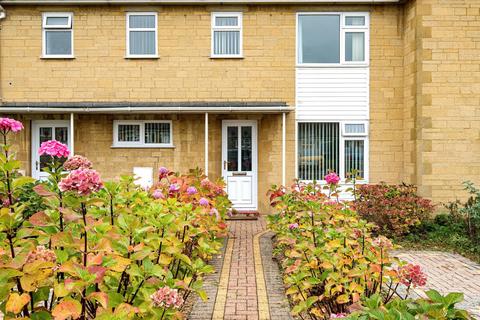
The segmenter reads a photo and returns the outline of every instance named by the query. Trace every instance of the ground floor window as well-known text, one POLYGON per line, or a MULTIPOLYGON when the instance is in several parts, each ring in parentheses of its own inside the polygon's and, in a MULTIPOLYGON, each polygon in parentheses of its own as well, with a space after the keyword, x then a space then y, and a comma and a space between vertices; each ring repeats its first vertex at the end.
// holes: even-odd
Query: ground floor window
POLYGON ((298 122, 298 178, 301 180, 314 181, 321 181, 325 175, 332 171, 338 173, 343 180, 352 172, 356 171, 359 176, 366 178, 366 169, 367 155, 366 151, 367 143, 367 126, 365 122, 352 123, 332 122, 298 122))
POLYGON ((113 147, 168 147, 172 146, 172 122, 168 120, 156 121, 151 120, 143 121, 114 121, 114 128, 113 147))

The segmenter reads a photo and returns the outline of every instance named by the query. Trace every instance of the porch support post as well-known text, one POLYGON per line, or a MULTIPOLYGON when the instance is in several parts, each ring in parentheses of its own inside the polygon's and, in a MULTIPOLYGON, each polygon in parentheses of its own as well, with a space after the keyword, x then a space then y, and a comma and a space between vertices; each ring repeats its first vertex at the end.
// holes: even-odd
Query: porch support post
POLYGON ((75 153, 74 152, 74 113, 70 113, 70 133, 69 137, 70 141, 69 140, 70 148, 70 154, 72 157, 75 153))
POLYGON ((208 178, 208 166, 209 162, 208 155, 208 148, 209 140, 208 125, 209 125, 208 121, 209 117, 208 118, 208 113, 205 113, 205 152, 205 167, 204 172, 205 170, 205 174, 208 178))
POLYGON ((286 182, 286 113, 282 113, 282 185, 285 186, 286 182))

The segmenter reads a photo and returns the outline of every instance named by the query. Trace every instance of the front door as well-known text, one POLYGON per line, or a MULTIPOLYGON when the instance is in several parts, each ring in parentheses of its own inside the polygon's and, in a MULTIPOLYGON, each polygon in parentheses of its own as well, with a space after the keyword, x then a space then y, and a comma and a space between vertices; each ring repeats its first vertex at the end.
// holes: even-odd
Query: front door
POLYGON ((235 209, 240 210, 257 210, 257 122, 249 120, 240 121, 234 120, 224 120, 222 124, 222 165, 223 177, 226 182, 227 191, 229 198, 232 202, 235 209))
POLYGON ((44 179, 49 175, 41 169, 45 168, 50 160, 50 156, 43 155, 39 156, 38 150, 41 144, 42 143, 49 140, 56 140, 67 145, 70 148, 69 142, 70 138, 70 128, 69 121, 65 120, 37 120, 32 122, 32 177, 39 179, 44 179))

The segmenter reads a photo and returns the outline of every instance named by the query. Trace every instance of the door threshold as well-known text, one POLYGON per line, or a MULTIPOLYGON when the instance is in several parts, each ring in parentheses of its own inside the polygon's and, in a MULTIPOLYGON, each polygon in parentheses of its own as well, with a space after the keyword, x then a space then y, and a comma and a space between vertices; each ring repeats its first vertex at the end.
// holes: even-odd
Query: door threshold
POLYGON ((240 210, 234 209, 233 208, 231 217, 227 218, 227 220, 257 220, 259 216, 259 211, 257 210, 248 210, 242 209, 240 210))

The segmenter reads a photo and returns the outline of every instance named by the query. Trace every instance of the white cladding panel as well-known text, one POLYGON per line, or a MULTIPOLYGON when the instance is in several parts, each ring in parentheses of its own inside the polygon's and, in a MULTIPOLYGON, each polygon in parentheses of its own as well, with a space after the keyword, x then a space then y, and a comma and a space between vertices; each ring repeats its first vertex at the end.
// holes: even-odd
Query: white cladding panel
POLYGON ((329 68, 319 67, 296 67, 296 116, 298 120, 369 120, 369 67, 333 67, 329 68))

